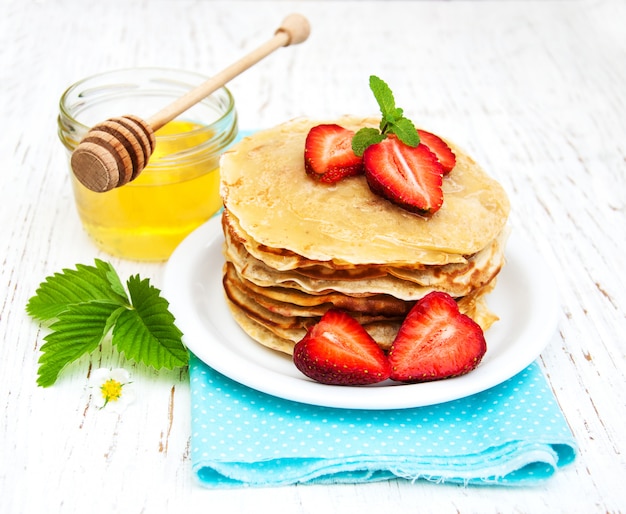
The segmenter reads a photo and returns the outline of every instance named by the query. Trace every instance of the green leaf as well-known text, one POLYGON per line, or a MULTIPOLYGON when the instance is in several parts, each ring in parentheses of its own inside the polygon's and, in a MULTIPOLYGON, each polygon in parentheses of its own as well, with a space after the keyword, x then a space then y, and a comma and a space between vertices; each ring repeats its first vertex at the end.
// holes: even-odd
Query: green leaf
POLYGON ((404 112, 402 108, 396 108, 392 114, 392 117, 396 120, 403 118, 403 112, 404 112))
MULTIPOLYGON (((381 79, 373 75, 370 78, 370 87, 381 109, 380 133, 384 135, 391 133, 395 134, 401 142, 408 146, 415 147, 419 145, 419 136, 413 124, 408 118, 404 117, 404 113, 403 109, 395 106, 395 100, 392 92, 388 85, 381 79)), ((356 146, 360 150, 368 140, 363 137, 364 143, 360 141, 356 146)), ((358 155, 353 142, 353 151, 358 155)))
POLYGON ((357 131, 353 137, 352 142, 352 151, 358 156, 362 156, 364 152, 370 145, 378 143, 385 139, 386 136, 380 133, 378 129, 371 127, 364 127, 357 131))
MULTIPOLYGON (((111 287, 111 291, 123 298, 125 304, 128 304, 129 302, 126 292, 118 275, 112 265, 108 264, 109 269, 106 273, 106 277, 111 287)), ((95 260, 97 263, 102 261, 95 260)))
POLYGON ((168 311, 169 303, 160 296, 160 291, 150 285, 148 280, 140 280, 138 276, 132 277, 127 282, 130 299, 117 273, 110 263, 95 259, 95 266, 77 264, 75 270, 66 269, 47 278, 39 287, 26 306, 27 313, 41 322, 50 322, 50 332, 45 338, 41 350, 37 383, 44 387, 52 385, 64 367, 82 356, 95 350, 107 334, 112 333, 114 346, 132 360, 136 360, 157 368, 187 365, 189 356, 182 342, 182 334, 174 324, 174 316, 168 311))
POLYGON ((37 383, 44 388, 53 384, 64 367, 82 356, 95 350, 109 331, 111 326, 111 318, 115 317, 120 308, 111 303, 90 302, 88 303, 73 304, 58 314, 58 319, 49 328, 53 331, 44 338, 45 342, 41 348, 42 354, 40 358, 37 383))
POLYGON ((41 283, 35 294, 29 301, 26 307, 27 313, 32 317, 41 321, 50 321, 57 317, 71 306, 79 303, 96 301, 121 305, 128 304, 128 300, 122 288, 112 287, 117 275, 109 263, 96 259, 95 266, 77 265, 76 270, 65 269, 60 273, 56 273, 41 283))
POLYGON ((390 132, 394 133, 403 144, 412 147, 417 147, 420 142, 419 134, 413 124, 409 119, 403 117, 399 119, 391 125, 390 132))
POLYGON ((147 279, 141 280, 137 275, 129 278, 127 284, 133 308, 125 311, 120 314, 113 330, 113 343, 127 358, 141 362, 156 369, 164 367, 170 369, 187 364, 189 357, 188 353, 182 342, 182 334, 174 323, 175 319, 168 309, 169 305, 167 301, 161 297, 158 289, 150 285, 147 279))
POLYGON ((395 119, 395 114, 396 110, 394 97, 392 92, 388 85, 381 79, 373 74, 369 79, 369 84, 380 108, 383 120, 388 118, 395 119))

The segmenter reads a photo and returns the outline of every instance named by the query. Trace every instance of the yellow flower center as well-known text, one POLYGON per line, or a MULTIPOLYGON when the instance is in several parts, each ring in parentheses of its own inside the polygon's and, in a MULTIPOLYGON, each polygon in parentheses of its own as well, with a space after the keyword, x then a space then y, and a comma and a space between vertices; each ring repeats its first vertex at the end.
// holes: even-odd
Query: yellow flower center
POLYGON ((106 402, 113 401, 117 401, 121 397, 123 384, 111 378, 102 384, 101 389, 102 395, 105 401, 106 402))

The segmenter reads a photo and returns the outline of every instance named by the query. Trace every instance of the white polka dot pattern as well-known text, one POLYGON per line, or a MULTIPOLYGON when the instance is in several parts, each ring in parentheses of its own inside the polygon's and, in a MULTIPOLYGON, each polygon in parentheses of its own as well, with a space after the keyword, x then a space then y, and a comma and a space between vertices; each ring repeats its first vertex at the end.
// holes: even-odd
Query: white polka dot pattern
POLYGON ((190 367, 192 402, 192 466, 202 484, 208 487, 275 486, 299 483, 353 483, 396 478, 421 479, 472 484, 528 485, 544 480, 575 457, 575 442, 550 389, 538 365, 534 363, 518 375, 487 391, 466 398, 429 407, 383 411, 337 409, 307 405, 281 399, 256 391, 224 377, 192 356, 190 367))

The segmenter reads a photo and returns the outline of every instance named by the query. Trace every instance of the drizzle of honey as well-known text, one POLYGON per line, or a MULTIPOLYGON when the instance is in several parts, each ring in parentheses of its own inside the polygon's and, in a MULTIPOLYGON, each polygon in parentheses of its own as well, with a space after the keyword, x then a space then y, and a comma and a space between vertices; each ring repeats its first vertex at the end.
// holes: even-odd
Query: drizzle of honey
POLYGON ((86 230, 97 245, 106 252, 119 257, 136 260, 160 261, 167 259, 179 243, 192 231, 206 221, 220 209, 222 204, 219 194, 219 154, 210 148, 202 159, 194 158, 188 161, 180 158, 179 152, 196 147, 213 136, 205 131, 197 131, 203 127, 192 122, 174 120, 156 132, 158 141, 148 165, 136 179, 128 184, 104 193, 96 193, 84 187, 72 176, 78 212, 86 230), (173 138, 161 137, 169 135, 177 135, 173 138), (175 158, 167 158, 172 154, 177 154, 175 158))

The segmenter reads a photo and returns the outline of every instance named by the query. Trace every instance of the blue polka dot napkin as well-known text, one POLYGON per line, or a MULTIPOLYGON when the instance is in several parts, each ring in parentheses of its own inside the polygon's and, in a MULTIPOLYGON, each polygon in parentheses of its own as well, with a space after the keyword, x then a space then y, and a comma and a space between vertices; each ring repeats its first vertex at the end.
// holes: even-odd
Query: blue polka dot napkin
POLYGON ((202 485, 210 488, 280 486, 298 483, 355 483, 398 478, 472 484, 527 485, 541 482, 555 473, 558 468, 575 460, 576 447, 572 434, 537 363, 505 382, 484 392, 462 399, 427 407, 391 410, 355 410, 320 407, 285 400, 259 392, 231 380, 204 364, 192 355, 190 365, 192 416, 191 452, 193 469, 202 485))

